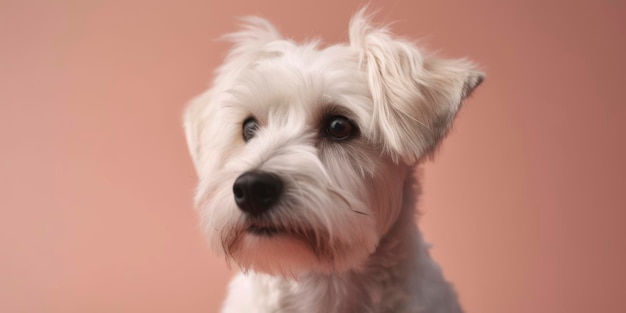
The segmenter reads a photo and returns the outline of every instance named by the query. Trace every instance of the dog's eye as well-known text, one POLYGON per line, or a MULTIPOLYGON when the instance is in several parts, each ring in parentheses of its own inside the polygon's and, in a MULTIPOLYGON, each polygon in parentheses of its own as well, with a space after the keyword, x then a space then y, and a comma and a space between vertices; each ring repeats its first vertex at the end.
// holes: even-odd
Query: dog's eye
POLYGON ((255 133, 258 129, 259 127, 258 123, 254 118, 250 117, 245 120, 243 124, 243 128, 242 135, 245 142, 247 142, 254 137, 255 133))
POLYGON ((347 118, 343 116, 331 116, 327 121, 325 127, 325 132, 331 139, 336 140, 345 140, 350 138, 356 135, 358 131, 357 127, 347 118))

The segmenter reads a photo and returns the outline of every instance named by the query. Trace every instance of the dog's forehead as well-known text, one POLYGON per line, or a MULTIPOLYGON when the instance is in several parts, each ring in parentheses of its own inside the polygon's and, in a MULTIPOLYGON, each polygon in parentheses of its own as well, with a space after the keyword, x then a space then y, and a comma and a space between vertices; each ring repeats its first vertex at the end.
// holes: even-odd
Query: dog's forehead
POLYGON ((371 111, 370 97, 369 90, 359 63, 358 54, 347 45, 336 45, 320 49, 316 43, 300 45, 270 45, 263 55, 245 69, 234 84, 233 89, 238 99, 238 103, 253 114, 266 115, 271 109, 281 108, 280 112, 284 112, 296 110, 308 115, 313 115, 328 105, 341 106, 361 117, 371 111))
POLYGON ((261 58, 251 66, 251 70, 256 71, 258 79, 276 82, 277 87, 282 90, 291 90, 295 92, 301 92, 305 91, 312 92, 338 93, 347 91, 346 85, 340 82, 364 83, 358 63, 358 56, 353 50, 346 46, 337 45, 322 49, 318 49, 316 44, 308 44, 304 45, 294 46, 280 50, 273 54, 267 54, 266 57, 261 58))
MULTIPOLYGON (((309 43, 297 44, 290 42, 287 44, 273 44, 271 43, 266 46, 265 54, 257 60, 256 64, 265 64, 277 66, 289 67, 293 69, 311 73, 323 69, 329 70, 333 69, 337 71, 341 70, 343 73, 347 74, 349 70, 355 70, 358 63, 358 54, 352 47, 342 44, 337 44, 322 48, 318 42, 314 41, 309 43)), ((283 41, 277 41, 276 43, 285 42, 283 41)))

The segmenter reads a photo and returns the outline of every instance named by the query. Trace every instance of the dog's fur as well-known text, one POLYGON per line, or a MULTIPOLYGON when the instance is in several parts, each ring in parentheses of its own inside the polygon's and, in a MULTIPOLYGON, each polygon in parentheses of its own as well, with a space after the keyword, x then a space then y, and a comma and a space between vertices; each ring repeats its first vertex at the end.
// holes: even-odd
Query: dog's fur
POLYGON ((323 47, 316 41, 299 44, 282 37, 272 25, 260 18, 247 18, 243 30, 227 37, 235 44, 217 75, 212 88, 192 101, 185 114, 184 123, 191 156, 199 177, 196 202, 205 231, 215 251, 229 262, 234 261, 243 271, 232 281, 223 312, 361 312, 461 312, 454 290, 445 280, 439 268, 431 257, 414 220, 419 185, 414 178, 415 166, 433 153, 448 131, 461 103, 484 78, 472 63, 464 60, 444 60, 423 52, 410 42, 391 35, 385 27, 372 26, 368 15, 362 9, 350 20, 349 43, 323 47), (279 176, 284 182, 284 191, 275 206, 261 217, 251 217, 238 208, 233 197, 233 183, 243 172, 261 170, 279 176), (327 116, 345 115, 359 130, 350 140, 330 140, 324 131, 327 116), (248 142, 242 138, 243 122, 252 116, 260 126, 248 142), (250 232, 251 224, 281 228, 281 234, 261 235, 250 232))

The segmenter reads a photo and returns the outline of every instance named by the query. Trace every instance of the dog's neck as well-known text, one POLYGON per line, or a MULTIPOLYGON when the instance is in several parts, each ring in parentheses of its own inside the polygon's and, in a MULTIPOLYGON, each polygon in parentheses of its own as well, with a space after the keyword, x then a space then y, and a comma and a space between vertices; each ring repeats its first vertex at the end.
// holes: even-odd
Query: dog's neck
POLYGON ((281 280, 274 285, 280 288, 280 312, 393 312, 461 312, 453 290, 445 280, 439 268, 430 257, 427 244, 423 241, 422 236, 415 223, 415 209, 418 191, 413 176, 409 174, 405 186, 403 207, 395 224, 383 238, 377 248, 360 269, 337 274, 325 274, 309 273, 294 281, 281 280))
POLYGON ((362 268, 338 274, 309 274, 298 281, 297 284, 307 286, 300 295, 292 295, 300 301, 297 305, 302 305, 303 297, 307 298, 308 305, 315 308, 306 312, 396 312, 397 308, 389 307, 385 308, 379 307, 381 303, 389 304, 393 302, 399 307, 409 300, 408 294, 412 287, 414 278, 411 270, 418 257, 415 249, 419 247, 418 238, 419 234, 412 215, 405 218, 400 218, 391 232, 382 239, 375 253, 370 256, 362 268), (389 301, 393 296, 397 301, 389 301))

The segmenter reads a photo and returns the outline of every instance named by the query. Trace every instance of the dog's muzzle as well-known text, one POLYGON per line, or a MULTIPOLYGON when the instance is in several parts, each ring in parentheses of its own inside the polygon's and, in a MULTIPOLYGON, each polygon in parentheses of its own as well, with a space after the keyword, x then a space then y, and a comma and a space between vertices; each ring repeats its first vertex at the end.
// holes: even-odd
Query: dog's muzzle
POLYGON ((233 192, 236 204, 245 213, 255 216, 261 215, 271 209, 279 201, 283 188, 283 182, 278 176, 270 173, 259 171, 248 171, 239 176, 235 181, 233 185, 233 192))

